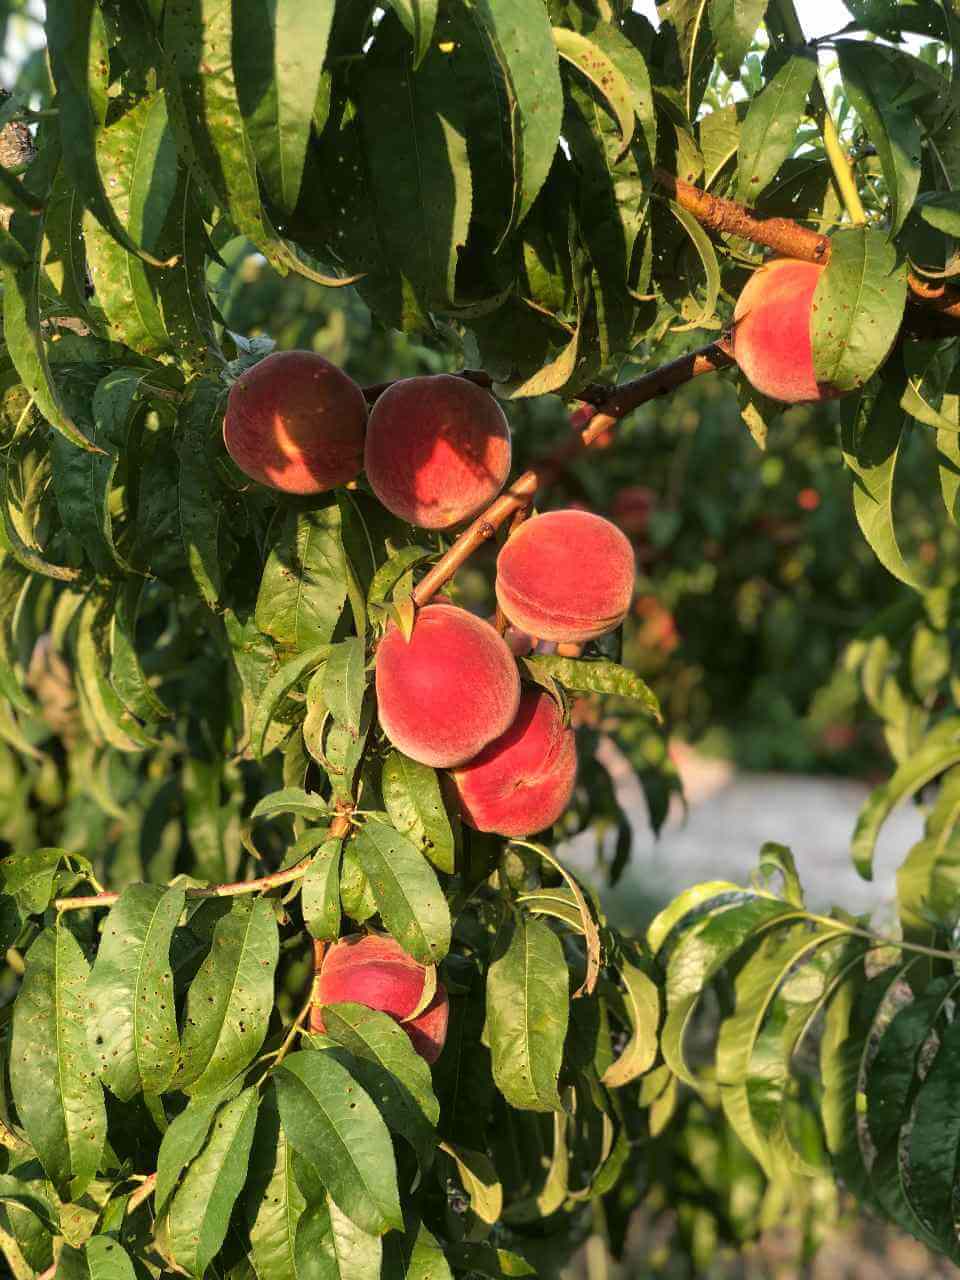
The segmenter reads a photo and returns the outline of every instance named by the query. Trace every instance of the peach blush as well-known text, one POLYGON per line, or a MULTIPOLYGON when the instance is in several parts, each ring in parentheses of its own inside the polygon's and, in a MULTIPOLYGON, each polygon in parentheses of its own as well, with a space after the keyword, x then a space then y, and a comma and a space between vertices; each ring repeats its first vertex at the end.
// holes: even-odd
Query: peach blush
POLYGON ((409 642, 392 622, 378 646, 376 662, 376 686, 380 724, 391 743, 411 758, 434 767, 447 767, 468 761, 510 725, 516 714, 521 691, 516 663, 506 643, 492 626, 469 612, 448 604, 429 604, 418 612, 409 642))
POLYGON ((475 759, 451 773, 464 820, 477 830, 511 836, 525 836, 551 826, 566 810, 573 791, 577 766, 574 731, 564 726, 561 711, 554 699, 542 690, 529 689, 523 692, 516 720, 503 735, 487 746, 475 759))
POLYGON ((387 1013, 402 1026, 417 1052, 431 1065, 439 1056, 446 1038, 449 1007, 446 989, 438 982, 435 994, 425 1009, 409 1022, 403 1022, 417 1007, 424 993, 425 968, 407 954, 393 938, 386 934, 350 935, 339 941, 328 950, 322 962, 311 1019, 311 1030, 321 1033, 325 1031, 320 1006, 351 1002, 387 1013))
POLYGON ((811 335, 811 322, 814 293, 824 267, 817 264, 784 258, 771 261, 754 272, 738 298, 734 314, 734 356, 745 377, 761 393, 777 401, 792 404, 834 398, 838 393, 834 388, 817 382, 814 369, 811 335))
POLYGON ((361 471, 367 407, 362 391, 348 375, 323 357, 308 351, 290 351, 271 354, 243 373, 232 386, 228 396, 223 431, 224 444, 233 461, 247 476, 274 489, 295 494, 315 494, 355 480, 361 471))
POLYGON ((629 608, 635 578, 635 557, 630 541, 613 523, 590 512, 568 509, 547 513, 526 521, 505 543, 497 559, 496 595, 502 611, 514 626, 544 640, 582 643, 619 627, 629 608))
POLYGON ((377 399, 370 413, 364 456, 365 473, 376 496, 391 513, 416 526, 431 529, 446 529, 474 516, 497 495, 508 477, 511 460, 510 430, 505 415, 490 393, 465 379, 446 374, 414 377, 396 382, 377 399))

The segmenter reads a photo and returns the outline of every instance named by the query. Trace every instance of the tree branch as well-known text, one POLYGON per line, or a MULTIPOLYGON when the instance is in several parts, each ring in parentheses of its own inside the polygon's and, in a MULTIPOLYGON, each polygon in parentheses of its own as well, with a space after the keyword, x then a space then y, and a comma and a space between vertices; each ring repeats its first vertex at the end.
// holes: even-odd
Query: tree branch
MULTIPOLYGON (((758 215, 737 202, 710 194, 660 168, 654 171, 655 180, 677 203, 705 227, 718 233, 731 234, 770 248, 783 255, 825 265, 830 259, 831 243, 829 238, 811 230, 790 219, 758 215)), ((960 290, 953 286, 928 282, 911 272, 907 275, 911 302, 919 303, 951 321, 960 321, 960 290)))
MULTIPOLYGON (((418 608, 426 604, 484 542, 493 537, 502 524, 517 512, 530 506, 538 490, 552 481, 571 460, 600 439, 624 416, 640 405, 672 390, 695 377, 731 366, 735 363, 724 342, 715 342, 630 382, 614 388, 580 433, 572 436, 552 455, 536 467, 525 472, 482 513, 476 518, 418 584, 411 595, 418 608)), ((582 411, 577 411, 577 423, 583 420, 582 411)))
MULTIPOLYGON (((226 897, 268 891, 300 879, 305 875, 312 861, 312 856, 292 867, 251 880, 194 887, 188 887, 185 891, 187 899, 226 897)), ((54 905, 58 912, 88 908, 93 909, 109 908, 117 902, 120 896, 119 892, 106 892, 93 895, 55 899, 54 905)), ((346 813, 339 813, 332 820, 329 831, 330 838, 342 838, 350 831, 350 819, 346 813)))

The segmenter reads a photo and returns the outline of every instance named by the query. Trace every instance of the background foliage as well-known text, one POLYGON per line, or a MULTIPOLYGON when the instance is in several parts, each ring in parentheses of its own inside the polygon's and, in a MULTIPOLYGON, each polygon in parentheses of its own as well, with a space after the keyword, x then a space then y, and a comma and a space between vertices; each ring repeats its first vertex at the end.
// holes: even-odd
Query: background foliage
MULTIPOLYGON (((823 44, 843 83, 831 109, 852 152, 863 227, 825 147, 825 102, 789 3, 670 0, 658 30, 615 0, 448 0, 254 5, 218 0, 49 0, 45 52, 27 60, 1 119, 35 136, 3 161, 3 286, 0 703, 0 931, 6 951, 0 1243, 14 1274, 108 1279, 180 1269, 195 1276, 330 1277, 552 1274, 591 1233, 618 1253, 639 1197, 672 1206, 695 1259, 791 1214, 812 1247, 836 1206, 838 1186, 955 1261, 957 816, 960 781, 956 339, 907 297, 907 268, 937 287, 957 271, 956 5, 851 3, 851 29, 823 44), (839 403, 780 416, 730 372, 640 410, 611 445, 572 464, 545 503, 581 502, 616 519, 636 540, 641 577, 626 630, 564 671, 580 726, 581 784, 561 831, 617 829, 603 873, 615 881, 629 853, 629 829, 594 749, 600 719, 640 772, 656 825, 677 782, 647 705, 589 691, 616 688, 621 662, 650 681, 672 731, 720 737, 744 764, 885 770, 851 840, 856 865, 868 875, 878 828, 899 800, 921 796, 928 828, 899 871, 896 941, 843 913, 810 914, 788 849, 766 846, 754 886, 717 882, 688 889, 635 940, 618 935, 545 845, 470 836, 440 805, 431 769, 404 775, 377 731, 368 679, 342 679, 443 542, 394 522, 362 487, 303 502, 250 486, 226 457, 219 434, 228 379, 277 345, 321 350, 364 383, 470 365, 488 370, 509 408, 520 466, 568 431, 561 406, 596 379, 622 380, 720 335, 761 249, 731 235, 711 236, 655 182, 654 167, 835 234, 814 331, 818 368, 851 393, 839 403), (297 1037, 313 942, 377 921, 440 974, 453 999, 451 1039, 432 1076, 390 1020, 351 1005, 329 1016, 327 1037, 297 1037), (209 899, 198 888, 280 870, 292 877, 266 894, 209 899), (330 838, 334 805, 360 799, 355 835, 330 838), (56 905, 102 888, 121 894, 108 913, 56 905)), ((451 587, 465 604, 489 612, 492 560, 481 554, 451 587)))

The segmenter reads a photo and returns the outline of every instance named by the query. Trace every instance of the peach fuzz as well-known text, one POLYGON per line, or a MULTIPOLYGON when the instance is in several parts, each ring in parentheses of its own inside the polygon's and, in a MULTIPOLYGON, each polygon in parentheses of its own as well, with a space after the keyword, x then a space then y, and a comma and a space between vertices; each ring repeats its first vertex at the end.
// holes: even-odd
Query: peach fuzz
POLYGON ((529 689, 523 692, 517 717, 506 732, 486 747, 477 757, 451 774, 464 820, 476 830, 511 836, 525 836, 551 826, 568 806, 575 782, 577 765, 574 732, 563 724, 563 716, 555 700, 543 690, 529 689))
POLYGON ((581 643, 605 634, 620 625, 629 609, 635 574, 635 556, 629 540, 613 523, 590 512, 567 508, 529 519, 508 539, 498 555, 496 593, 501 609, 513 625, 544 640, 581 643))
POLYGON ((811 321, 814 293, 824 267, 817 264, 784 258, 771 261, 754 272, 739 296, 734 313, 733 343, 736 362, 751 385, 763 394, 777 401, 792 404, 834 398, 838 393, 828 385, 818 384, 814 370, 811 335, 811 321))
POLYGON ((249 477, 272 488, 292 494, 315 494, 355 480, 361 471, 367 408, 361 388, 345 373, 320 355, 306 351, 274 352, 243 373, 232 386, 228 396, 223 431, 224 444, 236 465, 249 477))
POLYGON ((446 374, 413 377, 396 382, 377 399, 370 413, 363 464, 370 484, 378 499, 391 513, 413 525, 429 529, 447 529, 474 516, 497 495, 508 477, 511 461, 510 431, 505 415, 490 393, 465 379, 446 374))
POLYGON ((387 1013, 402 1026, 417 1052, 431 1065, 443 1049, 447 1031, 449 1004, 445 987, 438 982, 434 996, 425 1009, 409 1022, 403 1021, 419 1006, 424 990, 426 969, 406 953, 392 937, 384 934, 350 935, 339 941, 328 950, 322 962, 315 994, 315 1003, 311 1018, 311 1030, 324 1033, 321 1006, 352 1002, 387 1013))
POLYGON ((516 663, 506 643, 492 626, 469 612, 448 604, 429 604, 418 612, 409 642, 397 626, 391 623, 377 649, 376 686, 380 724, 391 743, 414 760, 436 767, 447 767, 467 762, 509 727, 517 712, 521 688, 516 663))

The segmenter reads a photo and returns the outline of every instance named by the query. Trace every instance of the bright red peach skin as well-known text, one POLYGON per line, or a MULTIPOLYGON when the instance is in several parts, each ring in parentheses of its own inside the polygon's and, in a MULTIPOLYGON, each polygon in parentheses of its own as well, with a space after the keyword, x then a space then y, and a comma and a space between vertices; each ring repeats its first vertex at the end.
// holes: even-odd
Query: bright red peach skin
POLYGON ((779 402, 793 404, 833 398, 839 393, 833 388, 817 382, 814 370, 811 335, 811 322, 814 293, 824 266, 792 259, 777 259, 754 271, 739 297, 734 314, 734 356, 743 374, 756 390, 779 402))
POLYGON ((361 470, 367 409, 362 390, 348 375, 322 356, 306 351, 274 352, 243 373, 229 390, 223 430, 224 443, 233 461, 249 478, 283 492, 305 495, 322 492, 356 479, 361 470))
POLYGON ((364 464, 368 480, 376 496, 390 512, 409 523, 425 529, 446 529, 473 517, 497 496, 508 476, 511 460, 510 430, 505 415, 491 393, 465 379, 451 375, 417 376, 396 382, 378 398, 371 411, 366 438, 364 464))
POLYGON ((561 712, 555 700, 543 690, 529 689, 522 694, 518 714, 511 727, 470 762, 451 773, 464 820, 476 830, 511 836, 525 836, 551 826, 568 807, 575 782, 577 765, 574 731, 564 726, 561 712))
POLYGON ((323 959, 316 989, 314 1010, 311 1017, 311 1030, 321 1033, 325 1031, 320 1006, 351 1002, 387 1013, 401 1025, 418 1053, 431 1065, 442 1051, 447 1032, 449 1005, 446 989, 439 981, 433 999, 417 1017, 408 1022, 402 1021, 418 1007, 424 992, 425 968, 407 954, 389 934, 349 935, 332 946, 323 959))
POLYGON ((411 758, 434 767, 447 767, 466 762, 509 727, 516 714, 520 695, 518 668, 508 646, 492 626, 469 612, 448 604, 429 604, 418 612, 409 642, 394 623, 389 626, 377 649, 376 682, 379 722, 390 742, 411 758))
POLYGON ((589 512, 568 508, 528 519, 508 540, 500 551, 497 564, 496 596, 502 611, 514 626, 546 641, 583 643, 619 627, 629 608, 635 579, 635 557, 630 541, 613 523, 589 512))

